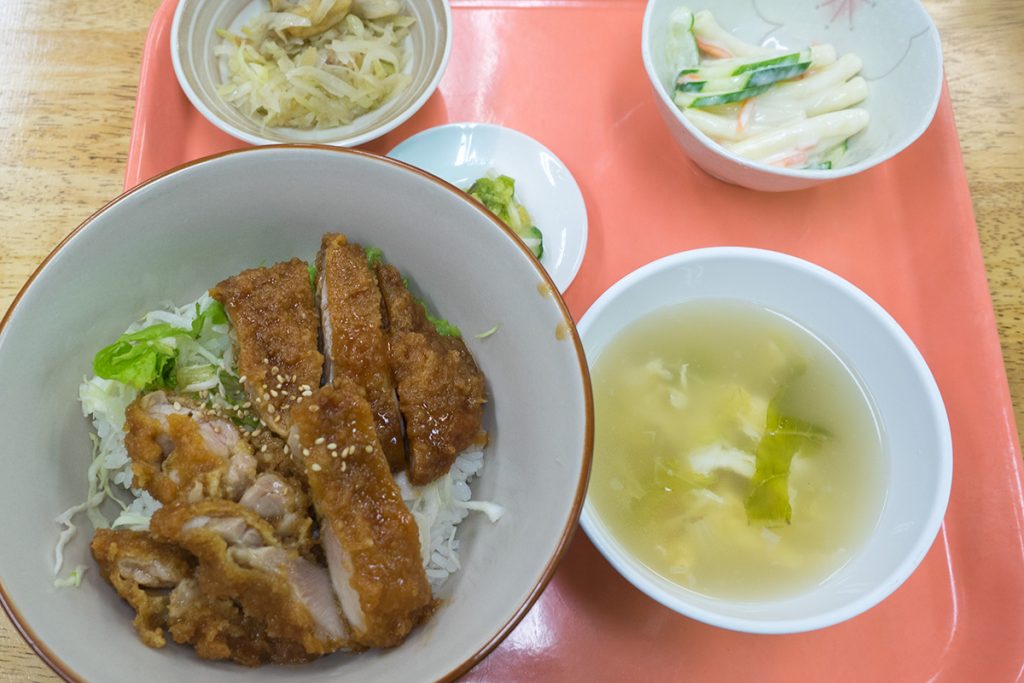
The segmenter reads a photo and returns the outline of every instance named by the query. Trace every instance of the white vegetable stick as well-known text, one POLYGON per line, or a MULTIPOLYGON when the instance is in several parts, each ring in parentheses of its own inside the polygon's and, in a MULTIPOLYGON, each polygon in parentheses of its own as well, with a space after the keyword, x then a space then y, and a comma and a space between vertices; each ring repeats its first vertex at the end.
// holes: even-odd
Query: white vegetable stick
POLYGON ((843 140, 863 130, 868 125, 869 115, 865 109, 852 109, 824 114, 789 126, 768 132, 743 141, 726 145, 735 154, 757 161, 763 161, 771 157, 802 151, 809 152, 818 146, 822 140, 836 138, 843 140))
POLYGON ((696 128, 716 141, 737 141, 743 139, 743 133, 737 130, 737 123, 735 118, 710 113, 699 109, 688 108, 683 110, 684 115, 696 128))
POLYGON ((709 10, 701 10, 694 15, 694 32, 699 41, 712 44, 725 50, 733 55, 740 57, 750 57, 777 54, 776 51, 750 44, 737 38, 720 27, 709 10))
POLYGON ((834 86, 813 99, 807 100, 808 104, 806 111, 809 116, 816 116, 824 113, 841 110, 852 106, 864 100, 868 94, 867 84, 863 78, 858 76, 842 85, 834 86))
POLYGON ((820 70, 805 76, 801 79, 783 83, 765 93, 762 97, 767 101, 775 101, 787 99, 799 99, 811 97, 832 86, 843 83, 857 74, 863 65, 861 59, 854 54, 850 53, 840 58, 833 64, 820 70))
POLYGON ((821 44, 811 46, 810 50, 811 56, 811 69, 823 68, 834 64, 837 60, 837 52, 835 47, 830 44, 821 44))
POLYGON ((683 114, 702 132, 718 142, 728 141, 733 142, 741 141, 766 132, 781 125, 791 125, 807 118, 800 109, 789 109, 783 114, 777 111, 768 117, 764 117, 757 113, 760 108, 756 103, 754 113, 747 126, 740 130, 737 121, 736 115, 727 115, 712 113, 706 110, 690 108, 683 110, 683 114))

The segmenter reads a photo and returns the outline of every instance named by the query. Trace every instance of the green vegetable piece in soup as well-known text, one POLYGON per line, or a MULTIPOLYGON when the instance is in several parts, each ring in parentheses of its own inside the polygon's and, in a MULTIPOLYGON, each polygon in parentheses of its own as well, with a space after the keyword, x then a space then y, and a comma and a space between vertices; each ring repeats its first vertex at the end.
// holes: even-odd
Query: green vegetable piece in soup
POLYGON ((767 412, 766 429, 757 447, 755 473, 751 483, 751 490, 745 502, 745 506, 749 522, 762 524, 766 526, 777 526, 790 523, 792 516, 788 487, 790 468, 794 456, 801 452, 807 452, 826 440, 829 436, 826 431, 807 422, 779 414, 778 395, 769 404, 767 412))

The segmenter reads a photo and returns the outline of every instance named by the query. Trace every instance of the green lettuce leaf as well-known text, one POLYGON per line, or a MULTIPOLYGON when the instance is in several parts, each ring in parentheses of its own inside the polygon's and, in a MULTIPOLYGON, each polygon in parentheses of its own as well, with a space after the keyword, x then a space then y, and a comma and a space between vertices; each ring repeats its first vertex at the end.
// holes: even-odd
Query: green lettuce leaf
POLYGON ((154 324, 132 333, 123 334, 112 344, 100 350, 93 359, 93 371, 98 377, 119 381, 140 390, 163 388, 175 388, 177 384, 176 364, 178 353, 176 346, 165 342, 168 338, 185 337, 195 339, 201 335, 207 323, 211 325, 227 323, 227 317, 220 303, 214 302, 203 311, 197 310, 197 316, 190 329, 179 328, 167 323, 154 324))
POLYGON ((423 308, 427 318, 435 328, 438 333, 443 336, 454 337, 461 337, 461 332, 459 328, 446 320, 432 315, 424 301, 416 299, 423 308))
POLYGON ((199 310, 199 303, 196 304, 196 309, 197 317, 193 321, 191 331, 191 337, 198 338, 201 334, 207 321, 212 325, 226 324, 228 320, 222 305, 217 301, 213 301, 204 312, 199 310))
POLYGON ((368 263, 371 268, 374 267, 383 261, 383 255, 381 249, 374 247, 370 247, 365 249, 368 263))
POLYGON ((119 381, 140 390, 152 387, 165 387, 172 388, 176 386, 175 369, 177 349, 158 340, 182 331, 165 324, 150 327, 133 334, 124 335, 111 345, 106 347, 96 354, 93 363, 94 373, 99 377, 119 381), (138 338, 143 332, 152 335, 147 338, 138 338), (153 328, 165 328, 160 331, 153 328))
POLYGON ((316 293, 316 287, 317 271, 316 266, 312 263, 307 263, 307 267, 311 289, 316 293))

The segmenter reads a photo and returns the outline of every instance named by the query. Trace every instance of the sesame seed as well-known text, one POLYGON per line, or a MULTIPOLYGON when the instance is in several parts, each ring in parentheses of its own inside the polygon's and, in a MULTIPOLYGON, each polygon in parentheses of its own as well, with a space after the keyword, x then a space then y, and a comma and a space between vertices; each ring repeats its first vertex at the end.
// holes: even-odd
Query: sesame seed
POLYGON ((257 428, 252 432, 251 436, 256 437, 260 436, 262 432, 262 430, 258 428, 257 428))
POLYGON ((266 393, 264 393, 262 397, 263 400, 265 401, 269 401, 270 397, 270 395, 266 393))
POLYGON ((278 392, 277 391, 272 389, 270 392, 270 395, 275 398, 279 396, 278 392))
POLYGON ((274 365, 276 366, 272 366, 271 371, 271 373, 276 374, 280 371, 279 370, 278 366, 274 365))
POLYGON ((336 451, 331 451, 331 457, 333 458, 337 458, 338 456, 338 452, 336 451))
POLYGON ((213 430, 215 434, 220 434, 221 432, 221 430, 219 426, 215 426, 214 425, 213 430))
POLYGON ((284 383, 285 381, 284 377, 282 375, 278 374, 277 373, 276 378, 279 383, 284 383))
POLYGON ((267 412, 271 414, 272 414, 276 412, 275 405, 271 404, 267 406, 267 412))
POLYGON ((260 451, 260 452, 265 453, 269 447, 265 444, 261 446, 260 451))
POLYGON ((325 438, 321 436, 322 437, 318 437, 314 440, 315 445, 320 445, 324 443, 325 443, 326 439, 325 438))
POLYGON ((312 396, 312 392, 308 390, 306 390, 302 392, 302 396, 305 397, 310 397, 312 396))
POLYGON ((310 452, 308 448, 303 448, 302 453, 305 456, 309 456, 310 454, 310 452))
POLYGON ((317 463, 313 463, 311 466, 312 471, 317 472, 321 471, 322 467, 317 463))
POLYGON ((264 358, 262 362, 265 364, 268 364, 269 362, 268 358, 264 358))
POLYGON ((180 402, 176 401, 173 404, 173 408, 176 410, 181 410, 182 406, 180 402))
POLYGON ((246 375, 242 375, 244 376, 239 377, 239 383, 243 383, 247 381, 247 379, 248 379, 246 375))
POLYGON ((365 452, 368 453, 372 453, 374 449, 373 449, 372 445, 366 445, 364 449, 365 452))
POLYGON ((347 468, 347 463, 343 462, 340 469, 343 473, 347 468))
POLYGON ((309 409, 311 412, 315 412, 319 411, 319 406, 315 404, 313 405, 311 405, 309 409))
POLYGON ((337 449, 337 444, 332 442, 332 443, 327 444, 327 449, 332 451, 337 449))
POLYGON ((283 451, 286 455, 290 454, 290 446, 286 444, 283 448, 283 451))
POLYGON ((297 403, 301 403, 303 399, 302 397, 298 397, 295 402, 297 403))

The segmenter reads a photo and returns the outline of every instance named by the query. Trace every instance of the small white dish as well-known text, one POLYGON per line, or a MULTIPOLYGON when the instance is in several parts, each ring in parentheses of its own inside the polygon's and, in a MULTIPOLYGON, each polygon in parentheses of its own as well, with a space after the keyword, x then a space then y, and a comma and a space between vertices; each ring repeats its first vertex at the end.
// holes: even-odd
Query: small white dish
POLYGON ((429 129, 409 138, 390 151, 389 156, 433 174, 463 190, 467 190, 474 181, 489 173, 503 174, 516 179, 516 194, 542 232, 544 249, 540 261, 560 291, 564 292, 572 282, 582 263, 586 247, 588 230, 586 208, 581 191, 567 167, 549 149, 525 134, 498 125, 477 123, 454 123, 429 129))
MULTIPOLYGON (((890 595, 912 574, 932 545, 944 517, 951 486, 953 456, 950 429, 941 394, 926 363, 909 337, 883 308, 855 286, 826 269, 783 253, 740 247, 716 247, 676 253, 636 269, 604 292, 580 320, 578 328, 589 363, 595 362, 613 337, 642 317, 662 307, 700 299, 744 301, 777 312, 809 330, 837 354, 855 374, 873 403, 881 428, 886 475, 883 508, 873 530, 851 559, 831 576, 795 595, 752 601, 712 598, 689 590, 658 575, 627 550, 606 527, 589 497, 585 503, 580 524, 603 556, 633 585, 665 606, 691 618, 726 629, 756 633, 795 633, 827 627, 863 613, 890 595)), ((599 442, 594 461, 601 458, 599 442)))
POLYGON ((404 12, 415 19, 406 43, 409 61, 405 69, 411 79, 408 85, 390 97, 378 108, 358 117, 349 124, 332 128, 306 129, 283 127, 265 127, 248 117, 217 94, 217 89, 227 78, 226 69, 213 50, 222 41, 217 31, 224 28, 237 34, 253 18, 268 8, 266 0, 180 0, 172 21, 170 44, 173 69, 182 90, 199 113, 220 130, 236 138, 255 145, 282 143, 310 143, 352 147, 368 142, 386 134, 406 121, 422 107, 435 91, 446 69, 452 44, 450 0, 423 0, 404 2, 404 12))
POLYGON ((898 154, 924 133, 935 115, 943 84, 942 49, 937 29, 919 0, 833 0, 818 2, 799 0, 697 0, 648 0, 642 26, 641 51, 645 70, 655 93, 655 103, 673 138, 699 167, 720 180, 756 190, 776 192, 802 189, 869 170, 898 154), (790 169, 755 162, 732 153, 698 130, 672 101, 673 84, 678 71, 667 55, 669 17, 679 6, 710 10, 723 28, 743 40, 764 46, 797 48, 815 43, 833 43, 840 54, 853 52, 863 59, 862 75, 868 83, 869 96, 860 106, 868 111, 872 119, 866 130, 851 138, 847 164, 831 170, 790 169))

